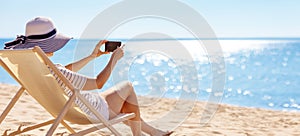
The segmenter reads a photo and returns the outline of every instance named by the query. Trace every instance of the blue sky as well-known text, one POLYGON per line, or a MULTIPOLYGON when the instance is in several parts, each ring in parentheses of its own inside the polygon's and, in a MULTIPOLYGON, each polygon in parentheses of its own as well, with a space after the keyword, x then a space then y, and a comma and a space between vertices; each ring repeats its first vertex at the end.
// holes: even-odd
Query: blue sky
MULTIPOLYGON (((202 15, 213 29, 217 36, 218 37, 300 37, 300 21, 299 17, 300 13, 300 0, 182 0, 181 2, 189 6, 194 9, 202 15)), ((93 18, 102 11, 119 2, 119 0, 96 0, 82 1, 84 0, 70 1, 55 0, 49 1, 27 0, 24 1, 12 0, 1 1, 0 18, 1 18, 0 33, 0 38, 11 38, 24 33, 25 26, 26 22, 36 16, 44 16, 51 17, 59 31, 65 34, 78 38, 93 18)), ((153 29, 169 31, 171 33, 180 28, 173 24, 158 25, 165 23, 160 23, 159 20, 152 20, 150 19, 146 21, 137 21, 126 24, 119 30, 122 34, 115 33, 114 37, 126 37, 126 35, 133 35, 139 31, 145 31, 146 32, 153 29), (146 26, 152 26, 152 28, 146 26)), ((176 31, 178 37, 190 37, 183 32, 176 31)), ((179 16, 181 11, 172 11, 177 12, 179 16)))

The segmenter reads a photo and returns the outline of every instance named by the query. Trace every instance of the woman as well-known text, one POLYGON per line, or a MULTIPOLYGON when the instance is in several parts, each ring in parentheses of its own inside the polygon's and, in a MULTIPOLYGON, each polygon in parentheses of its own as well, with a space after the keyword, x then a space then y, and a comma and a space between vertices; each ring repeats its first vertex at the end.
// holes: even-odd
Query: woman
MULTIPOLYGON (((102 71, 98 74, 96 78, 91 78, 75 73, 79 70, 92 60, 104 54, 108 54, 110 52, 101 52, 100 47, 108 41, 102 39, 96 46, 92 53, 88 56, 76 62, 69 64, 65 66, 57 65, 57 67, 74 86, 79 89, 82 90, 81 93, 106 119, 112 119, 117 115, 121 113, 135 113, 136 116, 129 121, 125 122, 124 123, 130 126, 133 134, 138 136, 142 134, 142 131, 151 135, 156 136, 170 135, 173 132, 166 132, 153 127, 148 124, 142 119, 140 115, 140 111, 136 95, 133 87, 130 82, 123 82, 99 94, 99 93, 88 92, 88 90, 101 89, 108 79, 113 69, 118 61, 123 57, 124 53, 123 48, 118 47, 112 54, 110 59, 108 63, 102 71)), ((38 17, 26 23, 26 29, 25 36, 18 36, 16 40, 9 42, 5 44, 5 49, 26 49, 31 48, 35 46, 39 46, 49 57, 53 56, 54 52, 62 48, 71 38, 70 38, 58 33, 57 32, 52 22, 49 18, 42 17, 38 17)), ((75 103, 89 116, 92 118, 95 118, 93 114, 77 99, 76 99, 75 103)), ((71 90, 65 89, 67 94, 71 95, 71 90)), ((60 85, 64 88, 66 87, 63 84, 60 85)), ((58 79, 57 79, 60 84, 62 82, 58 79)))

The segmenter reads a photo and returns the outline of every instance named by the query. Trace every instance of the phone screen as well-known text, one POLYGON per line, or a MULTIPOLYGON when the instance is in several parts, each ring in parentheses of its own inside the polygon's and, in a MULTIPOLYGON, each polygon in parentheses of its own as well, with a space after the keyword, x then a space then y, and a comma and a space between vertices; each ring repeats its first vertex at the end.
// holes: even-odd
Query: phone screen
POLYGON ((117 41, 109 41, 105 43, 105 51, 112 52, 116 49, 118 49, 116 48, 121 46, 121 42, 117 41))

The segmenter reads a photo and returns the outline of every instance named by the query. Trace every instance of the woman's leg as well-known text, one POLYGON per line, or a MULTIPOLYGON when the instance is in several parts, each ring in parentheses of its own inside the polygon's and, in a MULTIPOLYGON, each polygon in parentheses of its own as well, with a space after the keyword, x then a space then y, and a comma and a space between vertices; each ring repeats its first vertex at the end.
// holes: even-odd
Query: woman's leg
POLYGON ((120 113, 135 113, 136 116, 128 122, 124 122, 130 126, 132 131, 133 135, 141 135, 141 130, 151 135, 164 135, 168 133, 169 132, 164 132, 153 127, 149 125, 141 119, 140 115, 140 111, 136 95, 133 88, 132 84, 129 82, 122 82, 116 86, 106 91, 101 94, 105 99, 107 102, 110 109, 110 119, 115 117, 120 113))

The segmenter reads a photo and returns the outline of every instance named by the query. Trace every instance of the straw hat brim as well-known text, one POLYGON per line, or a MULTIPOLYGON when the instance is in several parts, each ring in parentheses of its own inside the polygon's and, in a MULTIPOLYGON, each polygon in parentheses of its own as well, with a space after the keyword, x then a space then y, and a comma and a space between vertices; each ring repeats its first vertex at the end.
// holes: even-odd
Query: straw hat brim
POLYGON ((36 46, 38 46, 46 53, 51 53, 56 51, 64 47, 69 40, 71 39, 73 39, 62 34, 58 33, 56 35, 46 39, 38 40, 34 40, 28 39, 24 44, 20 44, 16 45, 13 49, 27 49, 32 48, 36 46))

